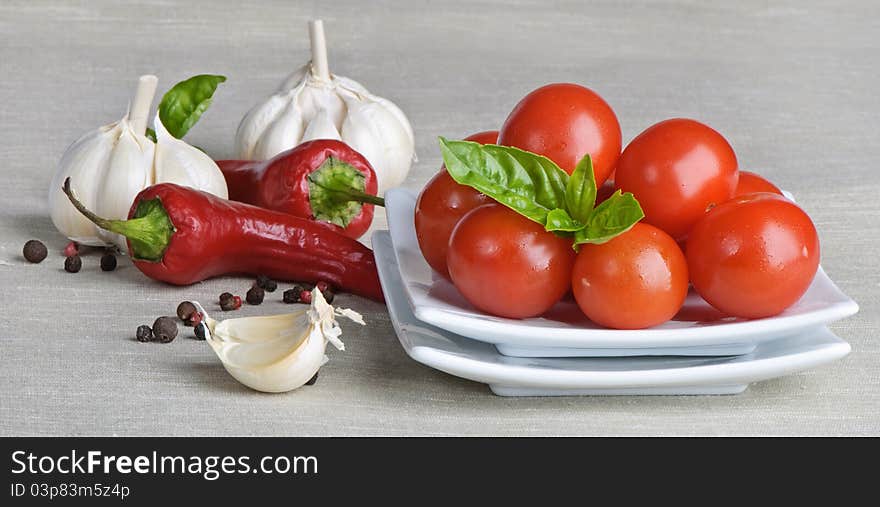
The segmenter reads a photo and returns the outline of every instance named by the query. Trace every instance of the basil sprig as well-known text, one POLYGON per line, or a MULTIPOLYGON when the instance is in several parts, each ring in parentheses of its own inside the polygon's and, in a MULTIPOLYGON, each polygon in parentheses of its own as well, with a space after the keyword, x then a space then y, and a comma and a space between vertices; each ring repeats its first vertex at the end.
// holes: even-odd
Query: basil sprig
POLYGON ((644 214, 638 202, 631 193, 618 191, 594 209, 597 190, 590 154, 585 155, 570 176, 550 159, 518 148, 496 145, 487 145, 466 141, 451 141, 440 137, 441 151, 448 173, 458 183, 472 187, 557 234, 572 237, 574 246, 587 243, 601 244, 627 231, 643 218, 644 214))
POLYGON ((212 101, 212 97, 220 83, 226 80, 226 76, 202 74, 194 76, 178 83, 165 93, 159 105, 159 116, 162 123, 170 134, 176 138, 181 139, 208 108, 212 101))

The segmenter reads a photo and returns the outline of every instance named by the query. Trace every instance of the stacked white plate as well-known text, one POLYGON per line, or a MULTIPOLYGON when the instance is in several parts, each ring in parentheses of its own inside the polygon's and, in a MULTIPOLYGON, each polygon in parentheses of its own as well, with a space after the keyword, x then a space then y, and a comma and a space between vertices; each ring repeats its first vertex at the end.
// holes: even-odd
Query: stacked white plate
POLYGON ((825 328, 827 324, 858 312, 857 304, 841 292, 820 268, 809 290, 797 304, 774 318, 747 320, 724 318, 692 291, 677 318, 654 328, 633 331, 605 329, 589 322, 573 301, 562 301, 540 318, 518 320, 490 316, 473 309, 452 284, 431 270, 419 250, 413 220, 416 195, 407 189, 393 189, 385 194, 389 231, 377 231, 371 239, 391 319, 399 339, 408 354, 417 361, 453 375, 488 384, 494 393, 507 396, 633 394, 732 394, 744 391, 750 382, 764 380, 811 368, 847 356, 851 346, 825 328))

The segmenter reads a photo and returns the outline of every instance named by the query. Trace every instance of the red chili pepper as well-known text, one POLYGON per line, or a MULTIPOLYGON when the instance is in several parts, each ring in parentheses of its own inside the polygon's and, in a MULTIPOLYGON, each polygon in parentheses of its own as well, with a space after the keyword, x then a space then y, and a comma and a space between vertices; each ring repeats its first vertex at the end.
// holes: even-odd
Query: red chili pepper
POLYGON ((221 160, 217 162, 226 179, 230 199, 330 224, 339 231, 348 236, 358 239, 369 227, 373 218, 373 204, 383 205, 384 201, 376 196, 377 184, 375 173, 366 158, 343 142, 335 140, 315 140, 303 143, 266 161, 221 160))
POLYGON ((69 178, 64 185, 64 191, 78 210, 100 227, 128 238, 129 251, 135 266, 150 278, 177 285, 187 285, 212 277, 229 274, 263 274, 279 280, 316 282, 326 280, 350 292, 380 301, 384 300, 372 251, 361 243, 310 220, 237 202, 229 201, 201 191, 169 183, 154 185, 142 191, 136 196, 127 220, 110 220, 99 217, 87 209, 72 195, 69 178))

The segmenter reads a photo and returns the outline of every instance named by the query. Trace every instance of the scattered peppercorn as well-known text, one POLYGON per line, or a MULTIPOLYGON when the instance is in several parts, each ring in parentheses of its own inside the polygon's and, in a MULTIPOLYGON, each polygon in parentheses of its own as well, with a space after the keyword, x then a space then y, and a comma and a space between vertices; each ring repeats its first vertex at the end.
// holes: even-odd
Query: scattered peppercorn
POLYGON ((201 323, 200 324, 194 326, 194 332, 196 339, 201 340, 206 340, 205 325, 201 323))
POLYGON ((24 244, 23 251, 23 256, 28 262, 35 263, 41 263, 48 255, 47 247, 40 240, 29 240, 24 244))
POLYGON ((311 304, 312 300, 312 295, 311 291, 303 290, 300 295, 300 302, 303 303, 307 304, 311 304))
POLYGON ((69 257, 73 255, 77 255, 79 252, 79 246, 76 242, 72 241, 65 246, 63 253, 64 257, 69 257))
POLYGON ((64 269, 68 272, 73 273, 79 272, 82 266, 82 262, 81 258, 77 255, 73 255, 65 259, 64 269))
POLYGON ((101 269, 106 272, 115 270, 117 266, 117 261, 116 256, 108 252, 101 257, 100 264, 101 269))
POLYGON ((235 308, 234 297, 231 293, 225 292, 220 295, 219 300, 221 310, 226 311, 234 310, 235 308))
POLYGON ((322 293, 326 293, 328 291, 332 290, 331 286, 328 282, 324 281, 320 281, 316 283, 315 287, 319 289, 322 293))
POLYGON ((189 321, 194 315, 198 314, 196 307, 192 303, 188 301, 184 301, 179 304, 176 310, 177 316, 187 325, 191 325, 189 321))
POLYGON ((277 288, 277 282, 264 275, 259 275, 256 279, 256 286, 257 286, 263 289, 267 292, 274 292, 277 288))
POLYGON ((319 371, 318 373, 317 371, 312 378, 308 381, 304 384, 310 386, 315 384, 317 380, 319 371))
POLYGON ((300 295, 302 294, 303 290, 302 286, 296 285, 292 288, 284 291, 283 296, 283 302, 289 304, 297 303, 300 299, 300 295))
POLYGON ((136 333, 136 337, 137 341, 142 342, 148 342, 153 339, 153 335, 152 331, 150 327, 146 325, 140 325, 137 329, 136 333))
POLYGON ((164 316, 157 318, 152 327, 155 339, 161 343, 168 343, 174 340, 178 333, 177 322, 171 317, 164 316))
POLYGON ((265 295, 264 289, 258 286, 254 286, 247 291, 246 296, 246 301, 251 305, 258 305, 262 303, 265 295))

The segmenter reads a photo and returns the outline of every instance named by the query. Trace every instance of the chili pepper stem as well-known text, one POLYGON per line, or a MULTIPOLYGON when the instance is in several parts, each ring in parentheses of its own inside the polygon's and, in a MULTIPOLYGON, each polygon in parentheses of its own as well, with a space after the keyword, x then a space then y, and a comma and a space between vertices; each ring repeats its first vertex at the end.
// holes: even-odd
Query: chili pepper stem
POLYGON ((365 192, 365 175, 350 164, 329 156, 317 169, 308 174, 309 192, 309 202, 314 218, 346 228, 362 211, 363 203, 385 206, 383 199, 365 192))
POLYGON ((133 218, 126 220, 112 220, 98 216, 79 201, 72 189, 70 178, 66 178, 62 189, 74 207, 87 218, 102 229, 125 236, 129 241, 131 256, 136 259, 152 261, 160 261, 169 244, 175 229, 166 211, 158 199, 145 200, 138 202, 133 218))
POLYGON ((329 194, 336 200, 349 202, 350 201, 361 203, 371 204, 383 207, 385 206, 385 200, 383 198, 348 187, 338 186, 332 184, 324 184, 315 181, 309 180, 319 186, 329 194))

